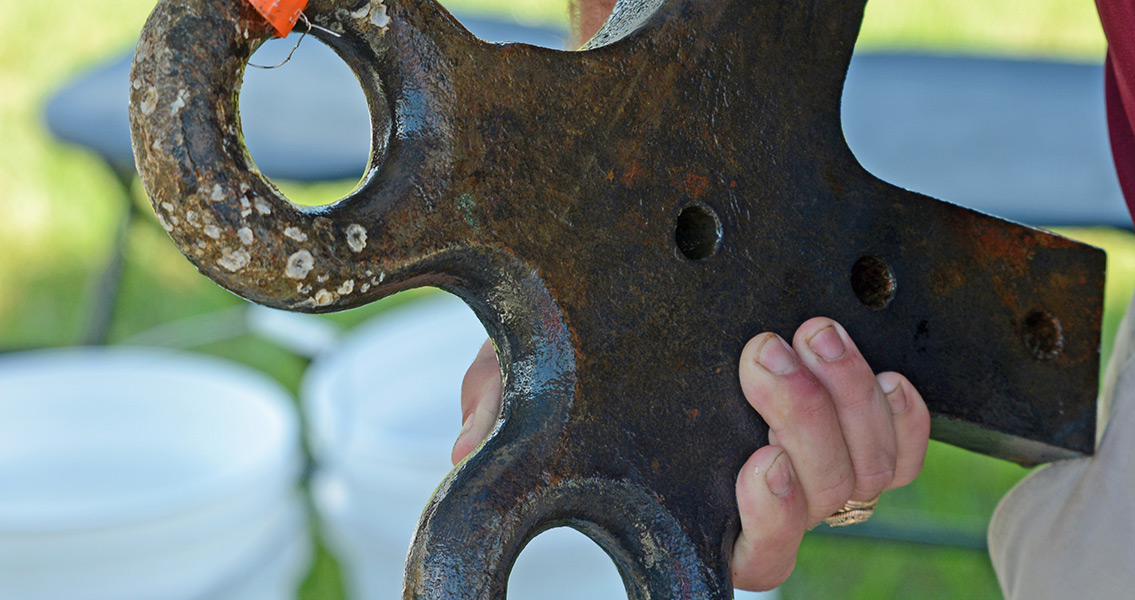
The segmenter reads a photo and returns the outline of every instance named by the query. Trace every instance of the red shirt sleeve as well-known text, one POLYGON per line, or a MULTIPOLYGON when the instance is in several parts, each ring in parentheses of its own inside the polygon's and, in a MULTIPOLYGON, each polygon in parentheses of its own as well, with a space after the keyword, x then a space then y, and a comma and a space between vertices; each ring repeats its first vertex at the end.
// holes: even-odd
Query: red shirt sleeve
POLYGON ((1109 132, 1118 178, 1130 211, 1135 215, 1135 0, 1096 0, 1104 32, 1109 44, 1105 70, 1106 101, 1109 132))

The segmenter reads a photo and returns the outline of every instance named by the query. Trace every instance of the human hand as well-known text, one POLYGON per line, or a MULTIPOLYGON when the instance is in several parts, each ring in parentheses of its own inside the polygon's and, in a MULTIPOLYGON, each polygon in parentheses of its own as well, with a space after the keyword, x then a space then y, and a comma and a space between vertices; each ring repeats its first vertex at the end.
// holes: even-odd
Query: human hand
MULTIPOLYGON (((922 468, 929 437, 929 413, 920 395, 903 375, 883 372, 876 377, 844 329, 831 319, 818 318, 807 321, 797 330, 791 346, 771 332, 756 336, 745 346, 740 358, 740 379, 745 398, 770 426, 770 443, 752 454, 737 477, 737 499, 743 528, 735 544, 732 564, 734 585, 740 589, 763 590, 779 586, 791 573, 804 532, 842 508, 848 500, 870 501, 884 490, 907 485, 922 468)), ((451 453, 455 464, 465 457, 489 434, 499 417, 502 383, 493 345, 486 341, 467 372, 462 385, 462 429, 451 453)))

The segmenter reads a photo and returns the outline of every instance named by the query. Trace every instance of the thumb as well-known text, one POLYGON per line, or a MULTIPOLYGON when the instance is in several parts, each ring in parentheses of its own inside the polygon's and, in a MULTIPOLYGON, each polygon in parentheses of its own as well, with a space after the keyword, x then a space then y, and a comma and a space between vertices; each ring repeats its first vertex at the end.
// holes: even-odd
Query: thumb
POLYGON ((490 340, 486 340, 464 376, 461 389, 462 427, 452 450, 451 459, 455 465, 466 457, 488 436, 497 420, 500 411, 502 390, 502 380, 495 350, 490 340))

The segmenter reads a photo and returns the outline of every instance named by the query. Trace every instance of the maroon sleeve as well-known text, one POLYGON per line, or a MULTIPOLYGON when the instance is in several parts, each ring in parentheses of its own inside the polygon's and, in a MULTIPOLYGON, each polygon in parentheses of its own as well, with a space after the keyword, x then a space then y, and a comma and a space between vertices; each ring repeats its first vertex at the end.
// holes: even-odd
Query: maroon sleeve
POLYGON ((1130 211, 1135 215, 1135 0, 1096 0, 1103 28, 1109 44, 1105 73, 1106 96, 1108 123, 1113 155, 1119 180, 1130 211))

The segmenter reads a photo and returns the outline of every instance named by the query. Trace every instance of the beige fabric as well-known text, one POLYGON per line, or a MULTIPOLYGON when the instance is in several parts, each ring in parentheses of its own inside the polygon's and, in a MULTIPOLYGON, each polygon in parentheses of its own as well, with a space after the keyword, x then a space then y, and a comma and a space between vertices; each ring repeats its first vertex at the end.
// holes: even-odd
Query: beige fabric
POLYGON ((1135 598, 1135 345, 1131 344, 1135 325, 1135 298, 1124 320, 1102 389, 1100 408, 1101 424, 1111 418, 1094 457, 1054 463, 1027 476, 1003 498, 994 514, 989 531, 990 554, 1006 599, 1014 600, 1135 598))

